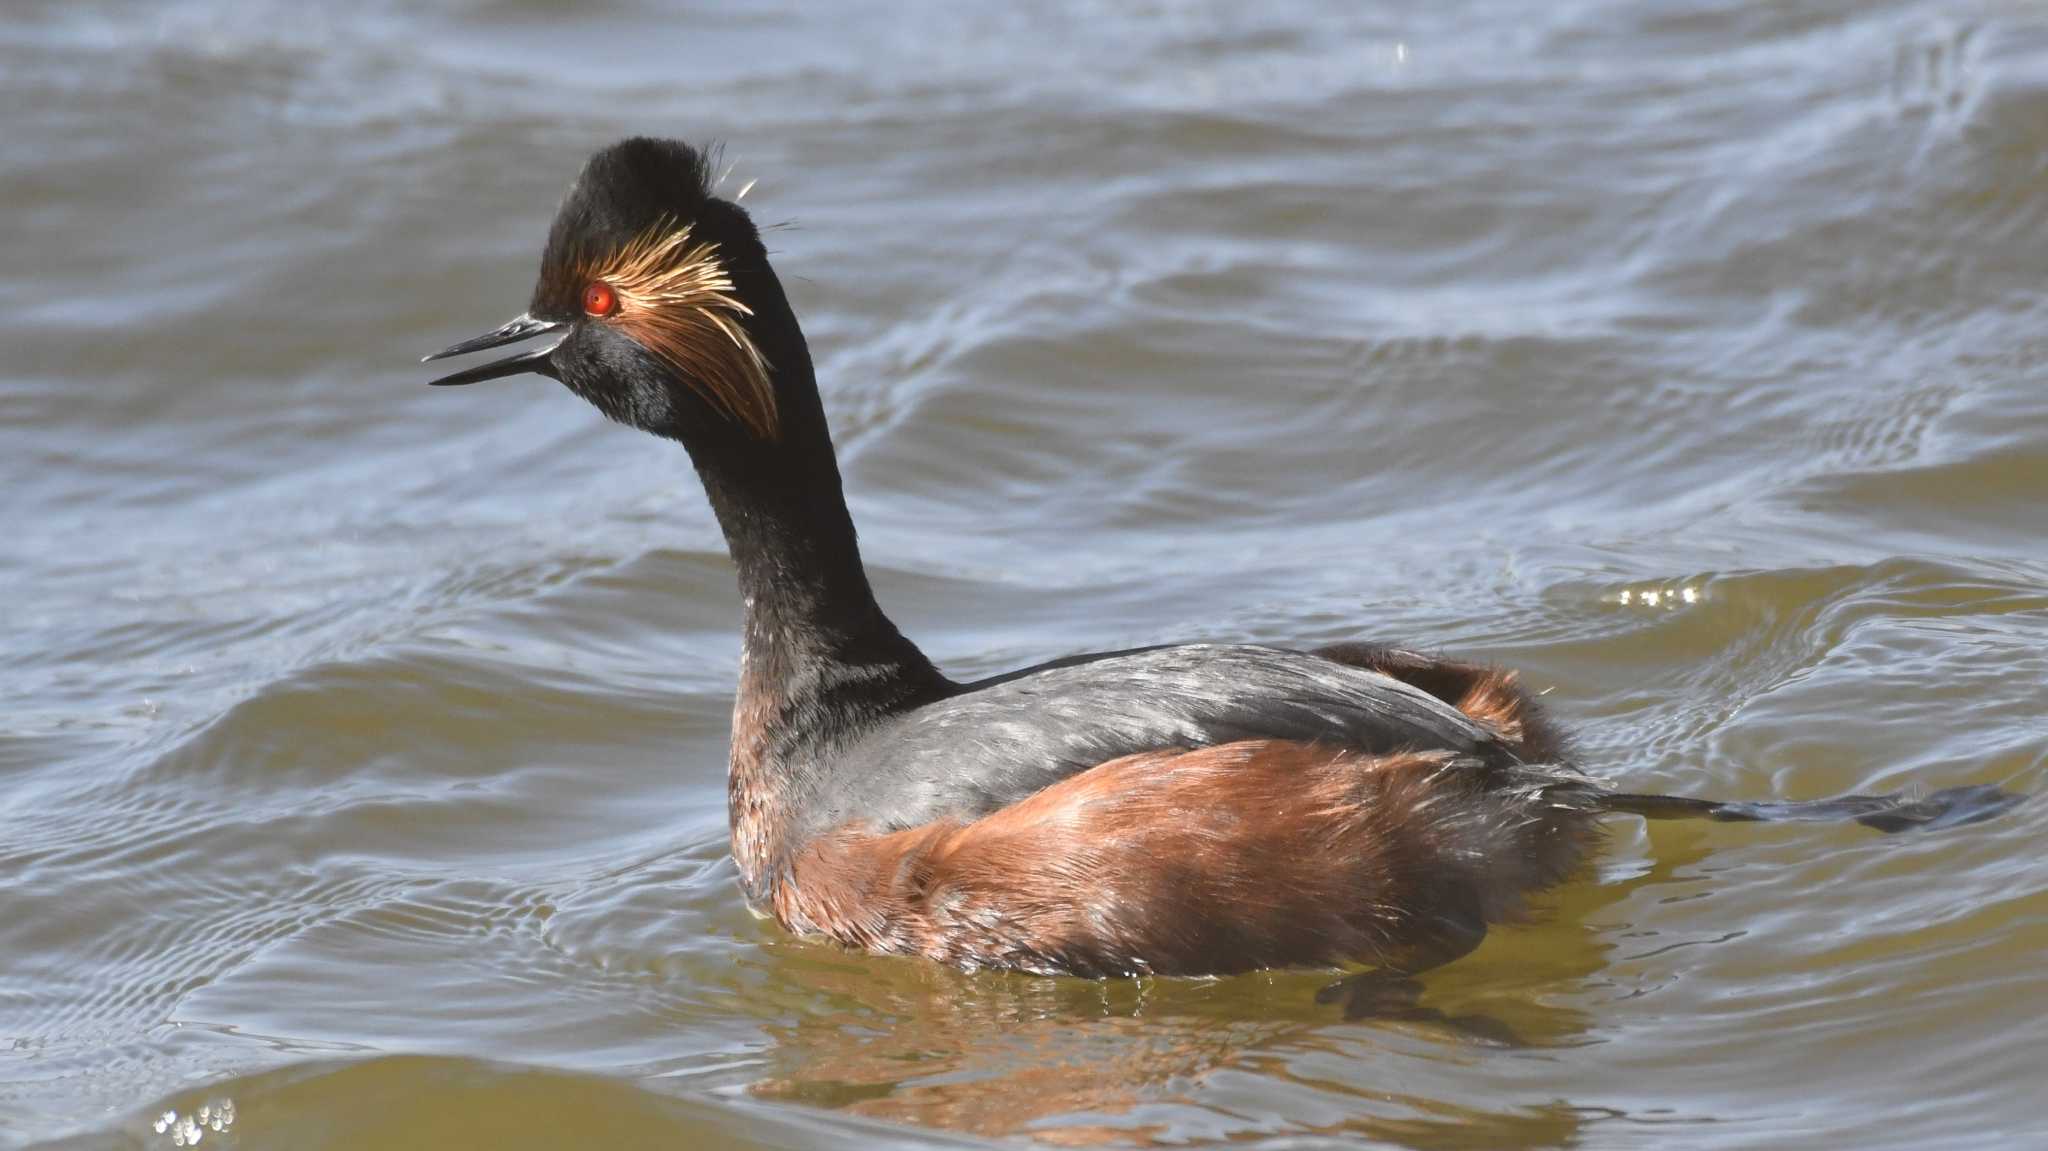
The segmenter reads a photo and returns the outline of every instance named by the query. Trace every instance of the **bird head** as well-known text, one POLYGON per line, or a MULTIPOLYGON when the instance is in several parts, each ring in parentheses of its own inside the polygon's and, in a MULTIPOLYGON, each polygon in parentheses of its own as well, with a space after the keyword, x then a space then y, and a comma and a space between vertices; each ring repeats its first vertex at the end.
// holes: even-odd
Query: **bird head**
POLYGON ((709 421, 726 420, 754 439, 773 440, 778 434, 778 403, 769 360, 758 340, 750 290, 774 283, 757 230, 742 207, 714 195, 710 156, 679 141, 637 137, 606 147, 591 157, 568 192, 551 227, 527 313, 492 331, 425 357, 428 362, 543 337, 547 342, 531 350, 449 374, 431 383, 458 386, 532 371, 557 379, 612 419, 672 438, 709 421))

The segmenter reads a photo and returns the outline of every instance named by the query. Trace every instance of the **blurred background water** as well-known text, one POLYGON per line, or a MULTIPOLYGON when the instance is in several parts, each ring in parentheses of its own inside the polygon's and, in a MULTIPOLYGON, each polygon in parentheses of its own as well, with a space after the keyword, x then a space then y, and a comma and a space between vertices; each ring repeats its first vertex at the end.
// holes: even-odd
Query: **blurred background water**
POLYGON ((0 348, 0 1146, 151 1147, 972 1146, 984 1138, 1270 1147, 2010 1147, 2048 1144, 2040 1058, 2048 1048, 2048 804, 1938 836, 1882 838, 1855 827, 1612 824, 1612 851, 1527 925, 1427 979, 1420 1018, 1349 1024, 1313 1000, 1321 974, 1106 983, 960 974, 793 941, 745 913, 726 854, 721 773, 738 644, 732 571, 681 450, 613 426, 543 378, 431 392, 415 357, 519 311, 554 204, 589 150, 630 131, 723 139, 805 321, 882 601, 951 673, 969 677, 1068 652, 1210 636, 1292 643, 1382 637, 1515 664, 1582 736, 1587 765, 1639 789, 1759 799, 1974 783, 2048 787, 2048 8, 2009 2, 1255 4, 558 5, 21 2, 0 25, 0 348))

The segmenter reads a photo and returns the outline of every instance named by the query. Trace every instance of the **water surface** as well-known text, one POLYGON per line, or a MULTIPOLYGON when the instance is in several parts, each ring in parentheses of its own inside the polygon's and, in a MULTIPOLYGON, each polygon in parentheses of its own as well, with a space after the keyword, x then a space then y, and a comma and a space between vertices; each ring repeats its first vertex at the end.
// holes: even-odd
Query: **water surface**
POLYGON ((2039 1068, 2048 1044, 2048 804, 1942 835, 1616 820, 1600 865, 1470 958, 1427 977, 1413 1018, 1349 1022, 1314 1000, 1325 974, 1099 983, 956 973, 794 941, 746 914, 726 855, 722 778, 739 612, 731 568, 681 450, 614 426, 543 378, 435 392, 413 359, 520 309, 554 203, 588 151, 629 131, 721 138, 807 326, 880 598, 948 671, 967 678, 1070 652, 1178 639, 1393 639, 1514 664, 1580 734, 1587 766, 1638 789, 1758 799, 1985 783, 2038 792, 2048 779, 2048 20, 2029 3, 1230 5, 895 6, 373 3, 341 16, 280 3, 19 3, 0 29, 0 206, 10 221, 0 291, 0 1145, 370 1147, 963 1147, 988 1139, 1270 1147, 2014 1147, 2048 1142, 2039 1068))

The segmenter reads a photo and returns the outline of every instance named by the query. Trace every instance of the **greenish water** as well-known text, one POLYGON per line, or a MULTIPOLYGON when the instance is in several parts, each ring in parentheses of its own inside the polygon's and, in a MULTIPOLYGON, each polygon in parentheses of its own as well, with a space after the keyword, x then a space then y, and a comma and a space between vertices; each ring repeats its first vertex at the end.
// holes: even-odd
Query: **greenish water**
POLYGON ((196 1129, 206 1147, 962 1147, 985 1140, 1266 1147, 2013 1147, 2048 1144, 2040 1065, 2048 1044, 2048 805, 1936 836, 1883 838, 1854 827, 1614 823, 1598 868, 1425 985, 1420 1018, 1350 1024, 1314 1001, 1324 974, 1104 983, 956 973, 793 941, 744 911, 726 854, 722 778, 739 614, 730 567, 681 450, 613 426, 545 379, 433 392, 415 358, 519 310, 554 203, 590 148, 632 130, 725 140, 805 320, 882 601, 950 672, 970 677, 1073 651, 1215 636, 1291 643, 1384 637, 1517 665, 1580 736, 1586 765, 1633 788, 1755 799, 1984 783, 2040 792, 2048 776, 2048 14, 2025 3, 1390 5, 714 6, 371 3, 342 16, 284 4, 19 3, 1 28, 0 621, 0 1146, 167 1147, 196 1129))

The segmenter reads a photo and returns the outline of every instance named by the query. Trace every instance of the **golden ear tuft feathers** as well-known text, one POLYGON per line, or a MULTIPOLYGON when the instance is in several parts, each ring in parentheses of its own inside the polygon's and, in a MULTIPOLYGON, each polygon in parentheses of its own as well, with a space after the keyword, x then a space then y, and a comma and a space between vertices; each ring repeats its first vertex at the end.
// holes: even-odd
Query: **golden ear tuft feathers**
POLYGON ((691 240, 692 229, 665 218, 614 253, 600 259, 580 261, 575 273, 582 282, 602 281, 616 293, 616 308, 606 318, 663 361, 710 402, 763 439, 775 439, 778 427, 776 402, 768 364, 742 322, 753 312, 736 297, 730 274, 718 256, 717 243, 691 240))

